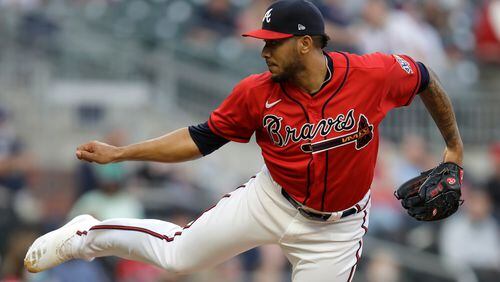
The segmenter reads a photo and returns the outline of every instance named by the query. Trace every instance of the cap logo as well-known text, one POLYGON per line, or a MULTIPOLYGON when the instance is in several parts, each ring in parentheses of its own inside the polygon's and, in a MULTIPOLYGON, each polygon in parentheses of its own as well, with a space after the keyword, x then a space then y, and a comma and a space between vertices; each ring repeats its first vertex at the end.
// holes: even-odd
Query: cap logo
POLYGON ((298 24, 298 30, 301 31, 306 29, 307 28, 303 25, 302 24, 298 24))
POLYGON ((272 8, 268 10, 265 14, 262 21, 264 22, 264 21, 268 23, 270 23, 271 19, 271 11, 274 9, 272 8))

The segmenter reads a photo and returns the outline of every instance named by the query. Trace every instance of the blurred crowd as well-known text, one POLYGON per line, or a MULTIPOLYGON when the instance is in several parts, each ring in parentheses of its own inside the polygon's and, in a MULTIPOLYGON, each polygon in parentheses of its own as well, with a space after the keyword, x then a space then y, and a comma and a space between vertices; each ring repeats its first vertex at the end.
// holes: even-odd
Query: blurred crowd
MULTIPOLYGON (((498 65, 500 61, 500 0, 358 0, 347 1, 337 0, 312 0, 323 11, 331 41, 327 49, 364 53, 378 51, 388 53, 403 53, 425 63, 439 74, 466 85, 477 82, 482 65, 498 65)), ((91 26, 111 37, 136 39, 146 48, 153 49, 173 40, 195 53, 216 60, 236 63, 248 56, 254 59, 262 44, 255 40, 241 38, 240 34, 260 26, 263 12, 273 0, 191 0, 187 1, 169 0, 81 0, 77 1, 43 0, 1 0, 0 9, 18 10, 23 16, 18 26, 18 39, 25 45, 57 52, 58 33, 64 30, 60 25, 63 11, 70 11, 75 18, 80 17, 91 26)))
MULTIPOLYGON (((59 226, 76 214, 90 213, 100 220, 114 217, 155 218, 169 221, 184 226, 216 201, 218 197, 192 179, 197 176, 187 169, 170 165, 147 163, 98 165, 76 162, 74 167, 58 168, 42 163, 18 134, 11 120, 16 114, 3 105, 0 109, 0 281, 244 281, 290 281, 290 267, 278 247, 266 246, 245 253, 213 269, 189 276, 175 276, 149 265, 115 258, 98 259, 91 262, 74 261, 37 275, 28 275, 21 264, 26 250, 36 237, 59 226)), ((445 78, 457 78, 456 83, 472 84, 479 79, 479 69, 498 66, 500 62, 500 0, 412 0, 408 1, 360 0, 324 0, 315 2, 323 12, 331 39, 328 49, 364 53, 376 51, 407 54, 425 63, 445 78)), ((419 223, 407 216, 393 196, 394 189, 405 181, 436 165, 441 159, 420 136, 406 136, 398 144, 388 140, 382 141, 372 190, 373 202, 368 235, 440 256, 448 271, 461 275, 465 268, 472 268, 480 281, 498 281, 500 270, 500 143, 485 144, 481 148, 490 159, 481 160, 493 168, 487 176, 468 173, 469 162, 465 162, 464 204, 456 216, 437 223, 419 223)), ((112 31, 119 36, 133 36, 135 31, 144 45, 151 49, 172 37, 201 52, 205 52, 222 60, 240 58, 248 53, 255 60, 261 45, 258 41, 239 38, 242 32, 259 27, 265 10, 272 0, 206 0, 180 1, 168 0, 130 1, 81 0, 63 4, 81 8, 88 21, 98 22, 107 16, 115 19, 112 31), (111 15, 119 6, 121 18, 111 15), (140 22, 145 29, 136 29, 140 22), (156 16, 156 22, 147 21, 156 16)), ((55 13, 46 12, 65 1, 23 0, 0 0, 0 9, 15 9, 23 15, 17 25, 16 41, 25 48, 57 55, 57 37, 60 27, 55 13)), ((363 258, 356 281, 380 282, 405 281, 445 281, 406 267, 400 263, 399 254, 387 249, 379 249, 363 258)), ((128 132, 122 129, 112 129, 102 140, 114 145, 126 144, 128 132)), ((0 19, 0 36, 9 23, 0 19)), ((0 49, 7 43, 0 41, 0 49)))
MULTIPOLYGON (((470 62, 500 64, 500 50, 499 1, 467 1, 463 0, 449 1, 415 0, 408 1, 364 0, 347 1, 335 0, 314 1, 323 12, 327 25, 327 32, 332 39, 327 49, 364 53, 377 52, 407 54, 427 64, 439 74, 443 74, 452 69, 470 74, 470 62)), ((228 50, 228 38, 239 39, 239 35, 246 31, 260 27, 263 12, 272 1, 268 0, 246 1, 210 0, 194 9, 195 21, 190 20, 190 25, 185 34, 185 39, 193 41, 198 45, 205 46, 219 50, 229 56, 232 51, 228 50), (247 4, 236 5, 243 2, 247 4)), ((244 48, 261 46, 260 42, 250 39, 241 39, 245 43, 244 48)))

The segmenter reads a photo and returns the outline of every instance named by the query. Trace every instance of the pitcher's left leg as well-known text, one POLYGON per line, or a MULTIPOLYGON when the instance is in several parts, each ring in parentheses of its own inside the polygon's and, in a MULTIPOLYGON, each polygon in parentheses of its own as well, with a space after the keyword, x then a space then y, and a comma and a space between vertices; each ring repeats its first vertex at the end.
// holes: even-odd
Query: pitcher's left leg
POLYGON ((368 209, 354 215, 346 217, 337 222, 329 223, 317 222, 298 217, 294 228, 290 228, 290 232, 281 243, 282 248, 292 264, 293 268, 292 278, 293 282, 306 282, 311 281, 320 282, 324 281, 333 282, 350 282, 353 278, 356 268, 361 256, 363 245, 362 237, 365 235, 368 225, 368 209))

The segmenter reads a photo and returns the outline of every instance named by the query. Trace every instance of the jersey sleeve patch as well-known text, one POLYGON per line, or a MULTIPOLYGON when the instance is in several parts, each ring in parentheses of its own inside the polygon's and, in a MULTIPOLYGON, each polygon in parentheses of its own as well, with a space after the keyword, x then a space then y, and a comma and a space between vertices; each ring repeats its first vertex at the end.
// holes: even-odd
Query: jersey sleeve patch
POLYGON ((390 55, 380 54, 381 59, 384 61, 385 67, 384 78, 383 76, 385 86, 384 95, 382 95, 381 104, 381 110, 385 113, 394 108, 399 107, 406 106, 410 104, 415 96, 418 92, 421 81, 421 73, 417 64, 410 56, 399 54, 392 54, 390 55))
POLYGON ((404 71, 409 74, 413 74, 414 73, 412 67, 411 69, 411 65, 404 59, 398 55, 394 54, 393 55, 393 56, 399 64, 404 71))

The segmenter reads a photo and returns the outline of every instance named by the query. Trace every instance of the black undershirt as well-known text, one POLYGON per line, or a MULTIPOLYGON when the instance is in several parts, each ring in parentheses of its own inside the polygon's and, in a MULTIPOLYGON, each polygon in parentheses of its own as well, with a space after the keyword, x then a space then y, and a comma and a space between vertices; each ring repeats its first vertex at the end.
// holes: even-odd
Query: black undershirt
POLYGON ((417 93, 420 93, 426 89, 427 89, 428 86, 430 81, 430 76, 428 71, 426 67, 423 63, 419 62, 417 62, 417 65, 420 71, 421 77, 420 85, 419 89, 417 93))
POLYGON ((194 125, 188 127, 189 132, 194 142, 198 147, 199 151, 205 156, 209 154, 218 149, 230 141, 230 140, 224 138, 212 132, 208 125, 208 122, 206 122, 194 126, 194 125))

